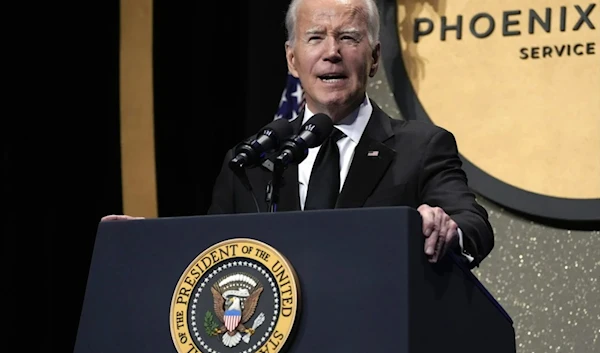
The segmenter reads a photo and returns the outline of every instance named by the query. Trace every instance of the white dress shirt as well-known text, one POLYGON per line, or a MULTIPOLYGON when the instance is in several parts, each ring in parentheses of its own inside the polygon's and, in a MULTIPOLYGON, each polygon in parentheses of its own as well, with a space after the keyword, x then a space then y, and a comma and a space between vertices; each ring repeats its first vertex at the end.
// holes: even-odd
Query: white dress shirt
MULTIPOLYGON (((359 107, 348 116, 334 126, 346 135, 337 141, 340 155, 340 192, 341 192, 353 158, 355 150, 368 123, 373 109, 366 93, 365 98, 359 107)), ((321 146, 319 146, 309 149, 307 158, 298 165, 298 173, 300 206, 303 211, 304 209, 310 177, 315 160, 321 146)), ((458 230, 458 240, 462 255, 466 257, 469 262, 473 261, 473 257, 463 251, 463 235, 460 227, 458 230)), ((306 105, 303 116, 298 116, 297 119, 302 119, 302 124, 306 123, 314 114, 306 105)))
MULTIPOLYGON (((367 96, 358 109, 334 126, 346 135, 337 141, 340 155, 340 188, 339 192, 341 192, 353 158, 355 149, 359 142, 371 115, 373 109, 367 96)), ((309 149, 307 158, 298 165, 299 190, 300 200, 300 206, 303 211, 307 194, 310 177, 315 160, 320 148, 320 146, 309 149)), ((304 116, 299 118, 303 118, 302 125, 314 115, 305 105, 304 116)))

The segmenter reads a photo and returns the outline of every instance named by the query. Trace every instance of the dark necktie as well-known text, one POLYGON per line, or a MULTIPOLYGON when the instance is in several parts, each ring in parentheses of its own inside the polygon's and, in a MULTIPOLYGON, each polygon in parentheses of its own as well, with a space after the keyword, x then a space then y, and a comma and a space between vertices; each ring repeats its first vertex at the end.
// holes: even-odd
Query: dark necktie
POLYGON ((322 144, 318 153, 311 172, 304 210, 330 209, 334 208, 339 194, 340 182, 340 156, 337 141, 345 136, 340 130, 334 128, 331 135, 322 144))

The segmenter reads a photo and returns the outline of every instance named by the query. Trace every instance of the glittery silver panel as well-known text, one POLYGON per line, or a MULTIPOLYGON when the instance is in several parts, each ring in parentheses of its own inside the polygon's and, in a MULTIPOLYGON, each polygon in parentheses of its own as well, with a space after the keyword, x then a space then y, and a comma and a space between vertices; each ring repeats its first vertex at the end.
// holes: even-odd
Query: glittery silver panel
POLYGON ((384 111, 391 117, 397 119, 403 119, 397 105, 393 94, 390 89, 383 67, 380 62, 379 69, 374 77, 370 81, 367 87, 367 93, 377 104, 384 111))
MULTIPOLYGON (((552 228, 532 222, 506 211, 494 203, 479 197, 479 202, 488 210, 496 238, 495 246, 490 256, 473 272, 514 319, 518 353, 539 353, 562 352, 587 353, 600 352, 600 252, 600 232, 572 231, 552 228)), ((389 87, 382 66, 367 88, 368 94, 393 118, 402 118, 389 87)))
POLYGON ((480 202, 488 211, 496 236, 496 245, 490 256, 474 272, 483 283, 507 310, 515 322, 516 338, 519 352, 600 352, 600 298, 598 277, 600 273, 600 232, 571 231, 546 227, 516 216, 480 197, 480 202))

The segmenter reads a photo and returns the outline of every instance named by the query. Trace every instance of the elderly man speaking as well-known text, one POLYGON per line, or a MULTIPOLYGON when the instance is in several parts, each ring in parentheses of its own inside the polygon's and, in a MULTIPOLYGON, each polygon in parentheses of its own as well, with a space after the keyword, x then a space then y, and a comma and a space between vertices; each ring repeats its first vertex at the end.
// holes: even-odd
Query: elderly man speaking
MULTIPOLYGON (((477 266, 492 250, 494 243, 493 231, 484 208, 479 205, 470 189, 458 155, 456 141, 451 133, 430 123, 395 120, 382 111, 366 92, 368 80, 375 75, 380 63, 379 16, 376 4, 371 0, 292 0, 286 16, 288 38, 285 44, 285 52, 289 71, 300 80, 305 93, 305 107, 293 124, 296 131, 315 114, 324 113, 330 117, 335 127, 331 136, 320 146, 310 149, 307 158, 297 165, 291 165, 285 170, 278 211, 291 211, 336 208, 397 206, 409 206, 417 209, 423 218, 424 251, 434 263, 450 250, 459 253, 471 267, 477 266), (321 195, 334 194, 333 199, 321 195)), ((214 187, 212 203, 209 214, 257 212, 255 201, 239 181, 233 176, 226 163, 234 156, 230 150, 214 187)), ((264 190, 271 176, 268 170, 261 168, 248 169, 248 178, 257 190, 264 190)), ((264 202, 257 206, 265 211, 267 206, 264 202)))

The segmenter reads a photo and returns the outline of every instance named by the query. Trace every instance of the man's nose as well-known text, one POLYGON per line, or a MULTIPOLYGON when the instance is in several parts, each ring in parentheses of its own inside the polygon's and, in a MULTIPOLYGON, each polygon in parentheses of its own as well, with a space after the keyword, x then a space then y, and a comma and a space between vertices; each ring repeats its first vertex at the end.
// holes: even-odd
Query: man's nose
POLYGON ((336 39, 331 37, 328 37, 325 44, 326 48, 325 51, 324 60, 327 61, 333 62, 337 62, 341 61, 340 45, 336 39))

